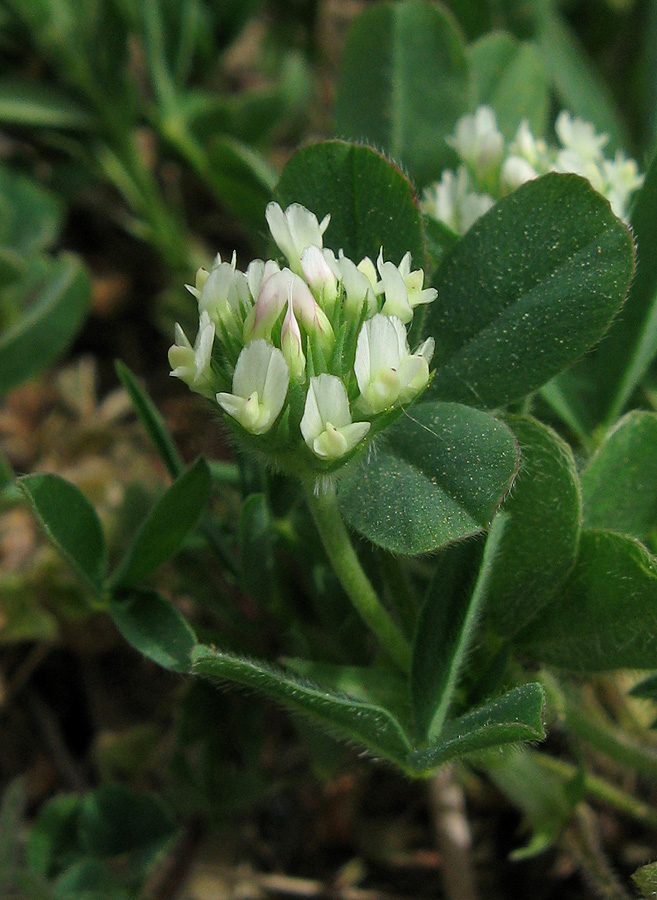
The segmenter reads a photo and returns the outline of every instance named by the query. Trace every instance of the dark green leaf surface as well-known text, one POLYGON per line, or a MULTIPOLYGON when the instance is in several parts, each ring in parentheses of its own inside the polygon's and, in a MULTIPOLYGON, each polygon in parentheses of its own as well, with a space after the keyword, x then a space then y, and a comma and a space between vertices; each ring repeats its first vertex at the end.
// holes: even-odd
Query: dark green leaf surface
POLYGON ((260 492, 249 496, 244 500, 240 513, 238 536, 241 567, 241 585, 246 594, 260 603, 266 603, 272 598, 274 587, 273 523, 266 496, 260 492))
POLYGON ((415 554, 431 551, 442 545, 482 530, 487 526, 512 481, 516 471, 518 451, 515 439, 507 427, 481 411, 457 404, 420 403, 393 425, 367 458, 362 458, 346 471, 340 483, 338 498, 343 515, 350 526, 376 544, 396 553, 415 554))
POLYGON ((518 475, 503 508, 508 520, 502 539, 494 560, 487 591, 486 615, 502 634, 512 634, 528 623, 565 581, 576 560, 582 519, 582 503, 574 458, 568 445, 549 428, 533 419, 509 415, 505 420, 520 442, 520 465, 518 475))
POLYGON ((11 285, 11 290, 20 296, 21 306, 26 305, 26 311, 14 324, 0 335, 0 396, 50 365, 67 349, 79 330, 88 311, 90 299, 90 286, 88 277, 80 262, 73 257, 66 256, 54 261, 43 261, 34 269, 26 273, 25 280, 11 285))
POLYGON ((544 696, 542 685, 531 683, 513 689, 498 699, 476 711, 446 722, 438 740, 431 744, 425 749, 413 751, 409 757, 410 769, 418 774, 428 774, 446 762, 457 757, 509 743, 542 740, 545 736, 542 719, 544 696))
POLYGON ((635 411, 626 415, 607 436, 581 476, 584 511, 584 522, 587 527, 613 530, 644 540, 657 526, 657 415, 651 412, 635 411))
POLYGON ((657 647, 654 636, 657 631, 657 561, 634 539, 610 532, 592 530, 582 532, 579 555, 575 568, 562 590, 515 639, 525 653, 540 662, 583 673, 625 668, 657 668, 657 647))
POLYGON ((203 458, 199 458, 195 463, 182 473, 158 501, 142 524, 129 550, 112 577, 112 583, 116 586, 133 584, 146 578, 177 553, 188 535, 197 523, 209 498, 211 486, 211 478, 208 466, 203 458))
POLYGON ((416 266, 425 267, 425 253, 422 220, 411 184, 402 172, 377 152, 369 148, 340 141, 330 141, 305 148, 295 153, 284 169, 276 191, 277 198, 284 207, 297 201, 315 213, 320 220, 328 213, 332 218, 324 237, 324 244, 336 251, 343 249, 346 255, 358 263, 366 255, 375 261, 382 246, 386 258, 397 264, 406 252, 410 251, 416 266))
POLYGON ((299 713, 310 715, 314 720, 350 739, 359 741, 375 753, 379 753, 402 766, 410 746, 408 739, 399 723, 389 711, 380 706, 328 689, 279 669, 200 645, 193 652, 194 670, 196 674, 219 680, 230 680, 262 692, 299 713))
POLYGON ((623 300, 633 273, 633 245, 628 229, 612 215, 608 203, 578 176, 550 174, 527 184, 500 202, 479 220, 444 259, 435 278, 439 298, 428 307, 424 331, 436 337, 435 376, 428 392, 434 397, 493 407, 515 400, 536 389, 577 358, 601 337, 623 300))
POLYGON ((539 136, 544 134, 548 116, 548 81, 543 59, 536 45, 530 42, 521 42, 509 34, 502 32, 490 32, 468 48, 468 55, 473 74, 476 92, 476 105, 486 104, 495 110, 500 131, 509 140, 513 139, 522 120, 526 119, 533 134, 539 136))
POLYGON ((175 671, 186 672, 190 670, 190 654, 196 643, 196 637, 192 629, 176 608, 155 591, 133 588, 125 591, 111 601, 109 611, 117 628, 128 643, 145 656, 165 668, 175 671))
POLYGON ((92 505, 77 487, 59 476, 50 474, 35 474, 21 477, 17 483, 27 498, 47 536, 66 558, 80 576, 96 591, 100 590, 106 566, 106 553, 102 526, 92 505))
POLYGON ((441 169, 454 159, 444 139, 451 132, 456 121, 467 109, 469 98, 469 76, 464 43, 452 17, 440 6, 418 0, 408 0, 404 3, 378 3, 367 7, 351 28, 343 54, 336 99, 336 133, 338 137, 367 142, 382 149, 393 159, 406 168, 420 186, 440 177, 441 169))
POLYGON ((419 617, 414 641, 411 674, 411 686, 416 738, 420 743, 436 741, 439 737, 454 694, 459 674, 472 640, 475 625, 486 595, 487 581, 504 532, 504 516, 497 516, 494 520, 486 543, 477 581, 472 592, 460 598, 460 602, 454 603, 442 591, 439 577, 435 578, 419 617))

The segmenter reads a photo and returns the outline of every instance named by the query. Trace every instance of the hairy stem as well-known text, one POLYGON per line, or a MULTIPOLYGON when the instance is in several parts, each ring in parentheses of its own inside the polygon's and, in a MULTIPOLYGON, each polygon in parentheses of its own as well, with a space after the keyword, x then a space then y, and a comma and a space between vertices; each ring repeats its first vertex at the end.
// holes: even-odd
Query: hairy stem
POLYGON ((411 660, 411 647, 403 634, 381 602, 369 579, 363 569, 355 551, 338 507, 337 500, 334 493, 314 494, 312 486, 306 486, 306 499, 328 557, 341 584, 361 618, 377 638, 383 650, 403 671, 409 672, 411 660))

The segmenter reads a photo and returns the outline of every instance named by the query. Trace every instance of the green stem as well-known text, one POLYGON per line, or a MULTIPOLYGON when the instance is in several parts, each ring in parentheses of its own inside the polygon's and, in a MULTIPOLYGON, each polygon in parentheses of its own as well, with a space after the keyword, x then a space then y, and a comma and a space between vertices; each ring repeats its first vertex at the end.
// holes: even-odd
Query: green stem
POLYGON ((306 499, 328 556, 342 586, 362 619, 375 635, 383 649, 403 671, 409 672, 411 663, 411 649, 409 643, 382 604, 359 561, 340 513, 336 498, 333 493, 314 494, 312 485, 306 485, 306 499))
MULTIPOLYGON (((600 777, 584 773, 584 789, 587 794, 606 803, 619 811, 624 813, 643 825, 657 829, 657 813, 648 805, 635 798, 631 795, 600 777)), ((574 765, 563 760, 555 758, 537 751, 533 753, 534 760, 541 768, 562 778, 566 781, 570 781, 580 774, 580 770, 574 765)))
POLYGON ((552 703, 562 714, 569 729, 596 749, 627 768, 657 779, 657 753, 655 749, 638 744, 623 731, 612 724, 586 711, 582 702, 574 697, 572 691, 559 685, 552 677, 544 674, 542 679, 552 703))

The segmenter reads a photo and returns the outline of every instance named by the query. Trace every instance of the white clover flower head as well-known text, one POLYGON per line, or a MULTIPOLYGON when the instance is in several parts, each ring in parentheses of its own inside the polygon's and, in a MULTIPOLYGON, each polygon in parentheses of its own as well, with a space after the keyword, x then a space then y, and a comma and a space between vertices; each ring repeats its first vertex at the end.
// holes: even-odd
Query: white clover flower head
POLYGON ((398 266, 384 259, 382 248, 376 264, 368 256, 357 262, 321 245, 328 218, 319 223, 314 214, 295 203, 284 212, 277 204, 269 205, 267 217, 274 236, 291 265, 282 268, 274 260, 253 260, 244 273, 237 269, 235 254, 229 264, 218 255, 210 268, 199 270, 192 292, 199 308, 199 328, 194 347, 177 325, 175 343, 169 354, 173 374, 216 403, 244 440, 282 470, 315 480, 315 485, 335 485, 335 472, 379 430, 387 426, 428 383, 434 340, 427 340, 415 353, 410 353, 406 329, 418 305, 433 302, 437 291, 424 285, 424 272, 412 268, 411 253, 404 254, 398 266))
POLYGON ((233 376, 232 393, 220 392, 216 395, 217 403, 247 431, 255 435, 263 434, 271 428, 281 412, 286 400, 290 377, 289 369, 282 352, 263 339, 251 341, 240 353, 233 376))
POLYGON ((504 139, 497 127, 497 120, 494 112, 489 106, 480 106, 474 114, 464 116, 458 120, 454 135, 448 138, 448 142, 455 148, 462 160, 473 169, 477 177, 485 180, 499 167, 504 151, 504 139))
POLYGON ((442 222, 457 234, 465 234, 474 223, 478 219, 494 205, 494 198, 486 193, 479 193, 473 190, 474 185, 465 166, 459 166, 458 171, 444 170, 441 180, 425 190, 421 206, 422 210, 442 222))
POLYGON ((414 355, 410 353, 406 331, 402 322, 398 317, 378 314, 363 323, 357 342, 354 369, 361 396, 357 406, 367 414, 375 414, 411 400, 425 387, 429 379, 429 364, 432 358, 435 344, 431 338, 424 342, 414 355))
POLYGON ((175 342, 170 348, 168 354, 169 362, 172 368, 171 375, 180 379, 194 391, 208 397, 213 397, 211 363, 213 346, 215 335, 215 325, 210 320, 207 313, 203 312, 200 317, 198 333, 193 347, 187 338, 181 326, 176 322, 175 329, 175 342))
POLYGON ((340 378, 329 374, 321 374, 311 378, 306 398, 300 429, 306 444, 317 457, 326 460, 336 460, 346 455, 360 443, 371 428, 370 422, 352 422, 346 388, 340 378))
POLYGON ((605 193, 610 202, 613 211, 619 218, 627 219, 629 201, 632 193, 643 185, 644 177, 638 170, 637 163, 632 159, 628 159, 623 152, 618 150, 613 161, 605 160, 603 164, 603 172, 607 182, 605 193))
POLYGON ((286 258, 292 271, 298 274, 302 274, 301 261, 301 255, 306 248, 313 245, 322 248, 323 244, 323 235, 330 221, 330 215, 325 216, 321 223, 318 222, 316 215, 297 203, 291 204, 284 212, 277 202, 270 202, 267 207, 265 214, 273 239, 286 258))

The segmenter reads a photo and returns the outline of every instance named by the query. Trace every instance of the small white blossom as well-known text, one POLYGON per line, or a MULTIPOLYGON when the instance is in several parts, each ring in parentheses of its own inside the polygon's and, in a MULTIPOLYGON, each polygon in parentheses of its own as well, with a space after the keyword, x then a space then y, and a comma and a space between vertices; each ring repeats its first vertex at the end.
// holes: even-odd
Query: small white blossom
POLYGON ((311 378, 300 427, 302 435, 307 445, 315 455, 322 459, 331 460, 339 459, 350 451, 363 439, 370 429, 370 422, 352 422, 346 389, 342 381, 334 375, 321 374, 311 378))
POLYGON ((361 409, 368 414, 374 414, 412 400, 426 385, 429 378, 429 363, 432 358, 435 344, 432 338, 427 339, 415 353, 411 355, 404 325, 397 317, 378 314, 363 324, 357 342, 354 369, 361 396, 358 402, 361 409))
POLYGON ((244 340, 259 337, 270 337, 272 329, 287 304, 290 297, 295 313, 307 332, 316 332, 323 345, 328 351, 333 346, 334 338, 332 327, 326 315, 316 301, 306 282, 287 267, 274 273, 263 282, 261 290, 251 314, 245 321, 244 330, 244 340))
POLYGON ((487 212, 494 204, 494 198, 486 193, 478 193, 472 190, 471 179, 465 166, 460 166, 456 173, 451 170, 444 170, 441 180, 425 190, 422 203, 422 210, 443 222, 456 234, 465 234, 475 221, 487 212))
POLYGON ((265 433, 271 428, 281 411, 285 402, 290 378, 290 372, 282 352, 262 338, 251 342, 241 351, 233 374, 232 393, 223 392, 217 393, 216 398, 219 405, 248 431, 257 435, 265 433))
POLYGON ((515 190, 522 185, 538 177, 538 173, 527 160, 519 156, 510 156, 504 162, 501 169, 500 178, 501 184, 504 190, 509 191, 515 190))
POLYGON ((211 362, 213 345, 215 334, 215 325, 210 320, 207 313, 201 313, 198 332, 193 348, 179 324, 175 324, 175 342, 169 350, 168 355, 169 362, 172 367, 171 375, 180 379, 196 392, 208 397, 213 397, 211 362))
POLYGON ((563 147, 570 151, 581 160, 594 161, 600 160, 602 156, 602 149, 607 143, 609 139, 607 134, 597 134, 592 124, 585 121, 578 117, 573 118, 567 111, 563 110, 556 119, 555 130, 563 147))
POLYGON ((358 266, 341 251, 335 263, 345 294, 344 304, 346 313, 350 316, 356 317, 360 316, 364 306, 366 307, 366 315, 371 316, 377 311, 378 307, 374 285, 370 277, 367 263, 371 263, 374 274, 374 282, 376 283, 376 273, 370 260, 366 258, 358 266))
POLYGON ((333 309, 338 294, 338 280, 327 259, 326 251, 315 245, 311 245, 302 252, 300 260, 301 268, 306 281, 318 298, 320 305, 330 313, 333 309))
POLYGON ((301 276, 302 272, 300 257, 304 250, 311 245, 321 248, 323 243, 323 234, 328 226, 331 217, 327 215, 320 224, 314 214, 298 203, 290 205, 284 212, 278 203, 270 202, 266 209, 266 217, 273 239, 288 261, 290 269, 301 276))
POLYGON ((243 317, 252 304, 252 300, 245 275, 240 271, 235 269, 235 256, 231 265, 224 261, 213 267, 205 280, 198 300, 200 312, 206 312, 211 320, 218 326, 221 322, 231 333, 238 333, 241 328, 243 317))
POLYGON ((628 214, 628 205, 631 194, 642 186, 645 177, 639 173, 637 163, 632 159, 628 159, 623 152, 618 150, 613 161, 604 160, 603 165, 603 171, 607 181, 607 185, 605 193, 615 214, 624 220, 628 214))
POLYGON ((472 168, 479 178, 485 180, 499 167, 504 151, 504 138, 498 129, 495 114, 491 108, 486 106, 480 106, 474 114, 461 117, 457 122, 455 134, 446 140, 455 148, 462 160, 472 168))
POLYGON ((392 262, 384 262, 381 251, 377 263, 385 296, 385 301, 381 311, 384 315, 397 317, 403 324, 407 324, 412 320, 414 308, 418 305, 432 302, 437 297, 437 292, 434 288, 422 289, 424 274, 421 270, 410 271, 411 257, 410 252, 405 254, 398 268, 392 262))
POLYGON ((259 259, 255 259, 248 266, 245 274, 250 294, 254 301, 258 297, 263 284, 270 276, 280 270, 278 263, 273 260, 264 261, 259 259))
POLYGON ((286 315, 283 324, 281 334, 281 350, 290 370, 292 377, 299 381, 304 377, 306 361, 303 349, 303 342, 300 328, 294 313, 293 303, 290 290, 286 315))

